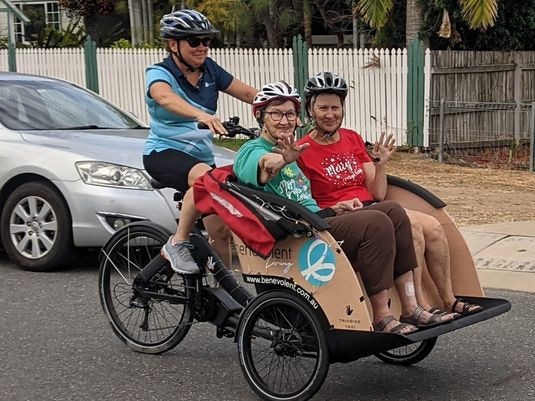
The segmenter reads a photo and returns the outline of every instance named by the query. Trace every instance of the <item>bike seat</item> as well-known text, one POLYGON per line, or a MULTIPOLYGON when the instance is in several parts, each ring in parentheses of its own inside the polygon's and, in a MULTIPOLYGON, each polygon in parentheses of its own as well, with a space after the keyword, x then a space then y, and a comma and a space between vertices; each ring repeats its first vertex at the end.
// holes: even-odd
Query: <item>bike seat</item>
MULTIPOLYGON (((153 189, 161 189, 168 188, 168 186, 158 181, 151 177, 150 179, 150 183, 153 189)), ((181 201, 183 197, 183 193, 180 191, 176 190, 176 191, 173 196, 173 201, 177 202, 181 201)))

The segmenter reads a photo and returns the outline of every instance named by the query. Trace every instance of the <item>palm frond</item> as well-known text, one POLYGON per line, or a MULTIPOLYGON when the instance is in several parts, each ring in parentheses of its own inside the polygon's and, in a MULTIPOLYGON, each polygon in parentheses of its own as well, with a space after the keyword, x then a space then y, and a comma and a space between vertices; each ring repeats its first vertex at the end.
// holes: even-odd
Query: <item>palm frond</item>
POLYGON ((364 19, 371 27, 376 28, 380 28, 384 26, 388 20, 390 12, 393 7, 393 0, 359 0, 356 7, 358 13, 362 15, 364 19))
POLYGON ((480 28, 485 29, 494 25, 498 12, 498 4, 497 0, 459 0, 462 16, 468 23, 471 29, 476 29, 480 28))

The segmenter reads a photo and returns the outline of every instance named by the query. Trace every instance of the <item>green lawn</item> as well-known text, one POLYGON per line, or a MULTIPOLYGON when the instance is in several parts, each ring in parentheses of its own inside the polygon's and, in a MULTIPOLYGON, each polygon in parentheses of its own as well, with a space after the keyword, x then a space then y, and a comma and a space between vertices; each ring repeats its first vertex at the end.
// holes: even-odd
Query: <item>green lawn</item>
POLYGON ((246 139, 228 139, 230 138, 222 139, 215 139, 214 137, 214 145, 215 145, 226 148, 236 151, 248 140, 246 139))

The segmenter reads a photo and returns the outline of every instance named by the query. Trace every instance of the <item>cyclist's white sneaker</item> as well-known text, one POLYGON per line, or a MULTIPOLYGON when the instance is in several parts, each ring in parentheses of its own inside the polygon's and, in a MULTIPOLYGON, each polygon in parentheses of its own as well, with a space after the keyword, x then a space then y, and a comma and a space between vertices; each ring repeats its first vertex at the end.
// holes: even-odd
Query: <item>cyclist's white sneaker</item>
POLYGON ((187 241, 180 241, 172 245, 172 238, 171 236, 161 250, 162 255, 169 261, 172 269, 176 272, 183 274, 198 274, 200 270, 198 266, 195 262, 190 252, 191 249, 193 249, 193 245, 187 241))

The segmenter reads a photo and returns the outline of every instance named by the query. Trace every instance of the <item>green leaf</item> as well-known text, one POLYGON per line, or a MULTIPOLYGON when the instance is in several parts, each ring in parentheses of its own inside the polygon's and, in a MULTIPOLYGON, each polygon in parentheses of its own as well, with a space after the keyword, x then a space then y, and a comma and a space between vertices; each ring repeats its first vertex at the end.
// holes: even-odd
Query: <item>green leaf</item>
POLYGON ((480 28, 485 29, 494 25, 498 12, 498 5, 497 0, 459 0, 462 11, 462 17, 468 22, 470 29, 475 29, 480 28))
POLYGON ((380 29, 385 25, 388 20, 390 12, 393 7, 393 0, 360 0, 357 4, 357 12, 361 14, 363 18, 372 28, 376 28, 380 29))

